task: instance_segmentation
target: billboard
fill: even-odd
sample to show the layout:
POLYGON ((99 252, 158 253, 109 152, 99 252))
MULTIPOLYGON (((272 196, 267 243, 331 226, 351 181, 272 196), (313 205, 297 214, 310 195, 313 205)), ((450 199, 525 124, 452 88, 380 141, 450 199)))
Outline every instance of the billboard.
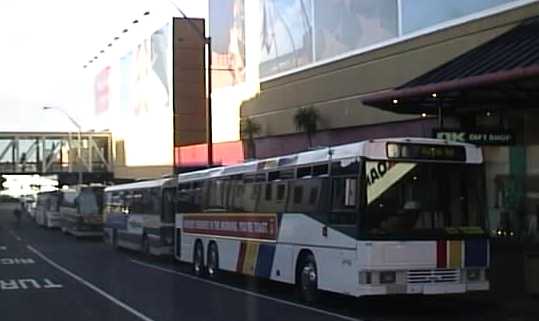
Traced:
POLYGON ((206 140, 206 103, 205 36, 205 24, 204 19, 190 19, 174 18, 173 21, 173 78, 174 142, 174 147, 204 143, 206 140))
POLYGON ((99 114, 107 111, 109 107, 109 79, 110 67, 106 67, 101 71, 98 74, 95 80, 95 97, 96 101, 95 106, 95 114, 99 114))
POLYGON ((95 80, 95 113, 101 127, 109 129, 114 133, 114 137, 123 141, 123 147, 124 155, 116 155, 116 160, 121 159, 125 161, 124 165, 128 167, 137 166, 171 166, 173 162, 173 138, 171 86, 172 71, 171 66, 172 53, 170 23, 166 23, 156 30, 142 34, 141 40, 131 45, 129 50, 97 73, 95 80))
POLYGON ((312 63, 313 59, 312 16, 312 0, 261 0, 261 53, 260 76, 264 77, 312 63))
POLYGON ((245 13, 244 0, 209 0, 210 35, 212 40, 212 76, 213 88, 218 88, 236 85, 245 81, 245 13))

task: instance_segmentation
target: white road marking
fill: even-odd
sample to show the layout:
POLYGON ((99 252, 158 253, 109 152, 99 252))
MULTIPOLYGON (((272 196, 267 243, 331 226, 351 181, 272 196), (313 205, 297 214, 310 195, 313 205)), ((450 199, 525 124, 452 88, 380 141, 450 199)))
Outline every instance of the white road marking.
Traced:
POLYGON ((7 249, 7 247, 5 246, 0 246, 0 251, 6 251, 7 249))
POLYGON ((109 294, 103 290, 58 264, 53 261, 42 253, 36 249, 29 245, 28 244, 27 248, 46 262, 57 269, 71 277, 80 283, 86 286, 107 299, 117 305, 136 316, 142 320, 147 321, 155 321, 142 313, 131 307, 125 303, 109 294))
POLYGON ((0 265, 6 265, 25 264, 35 264, 35 261, 31 258, 0 258, 0 265))
POLYGON ((149 268, 173 274, 181 276, 190 279, 195 280, 233 291, 264 299, 267 300, 287 305, 323 314, 350 321, 362 321, 358 319, 344 315, 308 306, 284 300, 265 295, 235 287, 220 283, 205 279, 202 279, 192 275, 186 273, 180 272, 174 270, 143 262, 135 259, 130 259, 133 263, 149 268))
POLYGON ((28 278, 24 279, 16 279, 0 280, 0 291, 13 290, 26 290, 30 288, 33 289, 46 289, 59 288, 63 288, 63 285, 54 283, 48 279, 39 280, 28 278))

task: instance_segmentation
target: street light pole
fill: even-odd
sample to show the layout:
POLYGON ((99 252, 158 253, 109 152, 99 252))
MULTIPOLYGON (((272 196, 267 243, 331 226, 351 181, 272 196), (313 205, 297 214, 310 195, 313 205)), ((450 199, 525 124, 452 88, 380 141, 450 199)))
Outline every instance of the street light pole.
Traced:
POLYGON ((208 165, 210 168, 213 164, 213 148, 212 125, 212 59, 212 52, 211 37, 207 37, 190 19, 173 0, 169 0, 169 3, 171 3, 181 15, 185 19, 186 19, 190 26, 204 42, 207 47, 208 57, 207 56, 208 70, 208 94, 206 108, 206 131, 207 151, 207 155, 208 165))
POLYGON ((81 168, 82 160, 81 154, 82 136, 82 128, 80 124, 69 114, 64 110, 61 108, 53 106, 43 106, 43 110, 55 110, 60 112, 69 119, 72 123, 72 124, 76 126, 78 131, 78 139, 77 156, 79 163, 77 167, 78 175, 78 185, 82 185, 83 181, 83 177, 81 168))
POLYGON ((208 54, 208 92, 206 116, 207 120, 206 136, 207 140, 207 146, 208 144, 207 151, 208 165, 210 168, 213 164, 213 143, 212 138, 213 140, 212 129, 212 50, 211 37, 205 37, 205 42, 207 46, 208 54))

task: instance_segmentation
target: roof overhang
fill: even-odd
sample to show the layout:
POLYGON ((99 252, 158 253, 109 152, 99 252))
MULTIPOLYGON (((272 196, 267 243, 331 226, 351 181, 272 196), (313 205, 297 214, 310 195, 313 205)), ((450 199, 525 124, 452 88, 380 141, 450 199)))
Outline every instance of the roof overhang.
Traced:
POLYGON ((429 114, 436 113, 439 108, 443 108, 444 112, 448 111, 457 113, 477 109, 485 109, 524 108, 539 107, 539 20, 534 19, 525 22, 492 40, 461 55, 443 65, 391 90, 366 96, 362 99, 363 103, 398 113, 414 114, 425 113, 429 114))

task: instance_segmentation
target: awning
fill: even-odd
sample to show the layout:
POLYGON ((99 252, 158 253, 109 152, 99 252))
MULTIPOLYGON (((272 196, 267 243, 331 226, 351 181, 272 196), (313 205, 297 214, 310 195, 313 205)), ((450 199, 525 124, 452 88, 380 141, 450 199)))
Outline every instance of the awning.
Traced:
POLYGON ((435 113, 440 107, 445 111, 459 112, 476 108, 493 110, 505 108, 524 108, 539 107, 539 17, 521 23, 521 24, 488 42, 475 48, 432 70, 392 90, 367 96, 362 99, 363 103, 399 113, 435 113))

